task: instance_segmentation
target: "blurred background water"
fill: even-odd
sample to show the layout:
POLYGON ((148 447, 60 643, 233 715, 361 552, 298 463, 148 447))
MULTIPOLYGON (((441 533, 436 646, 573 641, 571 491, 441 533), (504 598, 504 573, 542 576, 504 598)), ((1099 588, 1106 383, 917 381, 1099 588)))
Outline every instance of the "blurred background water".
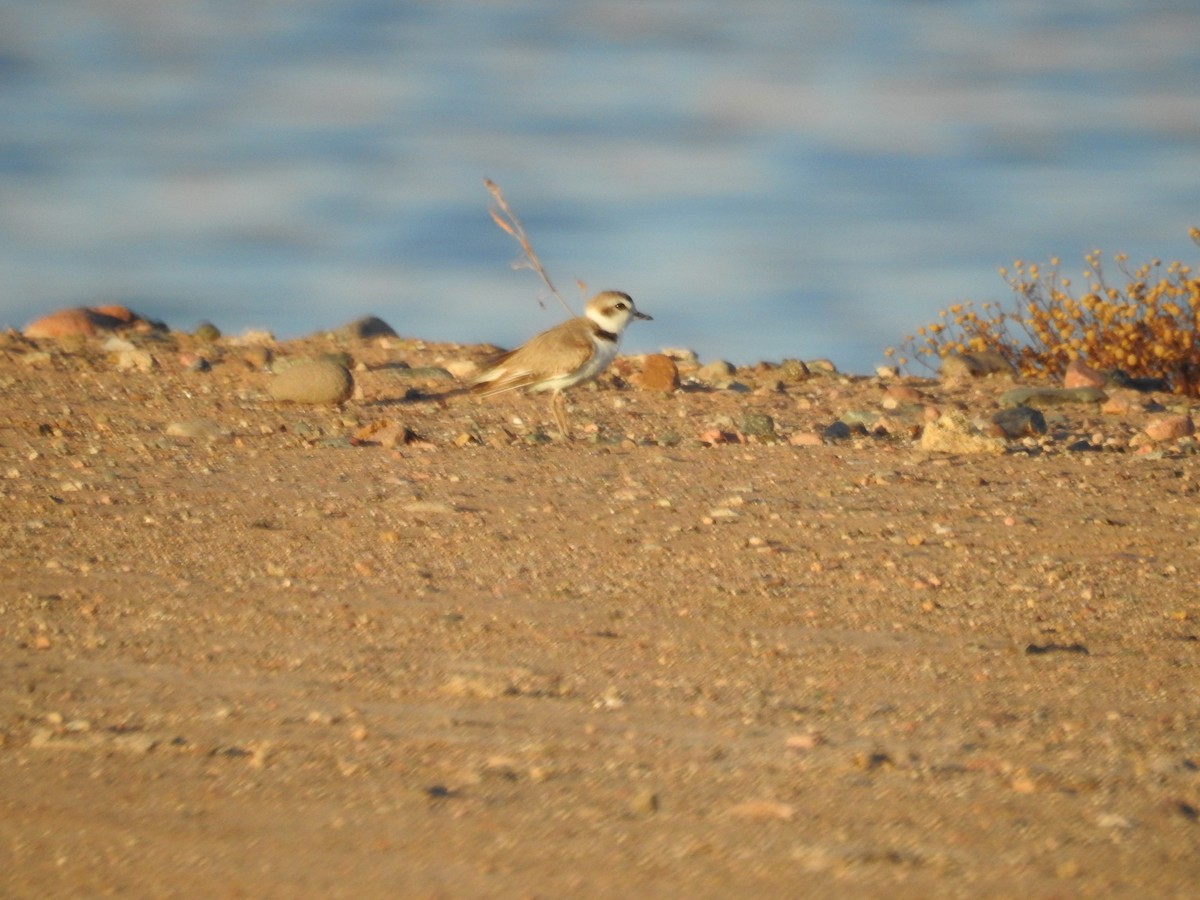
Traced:
POLYGON ((626 352, 680 345, 732 361, 828 356, 844 369, 869 372, 889 346, 955 300, 1009 299, 998 266, 1059 255, 1072 275, 1089 249, 1192 261, 1200 254, 1186 234, 1200 219, 1200 5, 1193 0, 635 0, 50 0, 38 3, 0 0, 0 324, 17 327, 58 306, 118 301, 185 331, 208 319, 228 334, 262 326, 287 339, 376 313, 404 334, 431 339, 512 345, 563 317, 533 273, 508 269, 519 250, 488 218, 483 176, 499 182, 561 292, 578 307, 576 281, 628 291, 656 320, 630 329, 626 352))

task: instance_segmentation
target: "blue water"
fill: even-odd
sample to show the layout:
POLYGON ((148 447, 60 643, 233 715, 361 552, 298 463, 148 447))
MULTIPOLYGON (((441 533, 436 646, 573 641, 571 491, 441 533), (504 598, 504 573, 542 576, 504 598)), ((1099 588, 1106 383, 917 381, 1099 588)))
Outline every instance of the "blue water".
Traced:
POLYGON ((184 330, 207 318, 229 333, 264 326, 285 339, 376 313, 403 333, 439 340, 512 344, 563 316, 532 272, 509 269, 519 251, 488 217, 485 175, 500 183, 562 293, 578 307, 576 283, 629 291, 655 319, 629 331, 627 352, 680 345, 738 362, 825 355, 850 371, 870 371, 885 348, 954 301, 1007 299, 997 266, 1058 255, 1077 272, 1088 249, 1195 261, 1187 229, 1200 221, 1200 7, 1194 0, 1012 0, 573 0, 362 0, 165 0, 159 3, 76 0, 30 3, 0 0, 0 324, 18 327, 52 307, 116 300, 184 330))

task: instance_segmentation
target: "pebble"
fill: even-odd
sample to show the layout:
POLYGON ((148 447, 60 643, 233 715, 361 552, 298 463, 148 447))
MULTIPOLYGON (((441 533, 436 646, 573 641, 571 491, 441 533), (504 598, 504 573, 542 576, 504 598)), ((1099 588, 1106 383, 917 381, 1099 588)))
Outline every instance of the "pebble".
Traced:
POLYGON ((1006 450, 1006 442, 1000 438, 982 434, 972 426, 963 413, 951 411, 942 414, 936 421, 925 425, 919 441, 920 448, 928 452, 938 452, 958 454, 1003 454, 1006 450))
POLYGON ((231 343, 238 346, 243 346, 270 345, 275 343, 275 338, 272 332, 264 329, 249 329, 239 336, 231 340, 231 343))
POLYGON ((719 384, 725 382, 735 374, 736 370, 732 364, 723 360, 716 360, 701 366, 697 371, 695 377, 701 381, 712 384, 719 384))
POLYGON ((1168 415, 1155 418, 1146 425, 1144 430, 1147 436, 1157 442, 1169 441, 1188 436, 1195 432, 1195 427, 1191 418, 1185 415, 1168 415))
POLYGON ((896 409, 905 405, 923 403, 925 397, 919 390, 907 385, 898 384, 890 386, 885 392, 881 404, 885 409, 896 409))
POLYGON ((797 813, 794 805, 781 802, 765 800, 753 800, 738 804, 730 810, 731 815, 740 818, 752 820, 777 820, 788 821, 793 819, 797 813))
POLYGON ((1101 413, 1107 415, 1123 416, 1131 413, 1134 409, 1136 404, 1134 398, 1127 392, 1122 392, 1119 394, 1111 396, 1103 402, 1100 408, 1101 413))
POLYGON ((632 814, 639 816, 647 816, 656 813, 660 807, 660 801, 658 795, 654 792, 650 790, 641 790, 629 801, 629 809, 632 814))
POLYGON ((694 350, 686 348, 678 348, 668 347, 662 349, 662 353, 679 363, 683 363, 689 365, 694 365, 698 364, 698 357, 694 350))
POLYGON ((1000 354, 992 351, 985 351, 976 353, 963 354, 951 353, 942 359, 940 374, 943 379, 974 378, 1001 374, 1014 375, 1015 371, 1011 363, 1000 354))
POLYGON ((1025 437, 1047 434, 1047 423, 1041 411, 1028 406, 1016 406, 1001 410, 992 417, 993 434, 1013 440, 1025 437))
POLYGON ((751 411, 744 414, 739 424, 739 429, 744 435, 762 438, 772 439, 776 437, 774 419, 769 415, 755 411, 751 411))
POLYGON ((813 432, 795 432, 789 436, 788 443, 793 446, 819 446, 823 444, 823 440, 820 434, 813 432))
POLYGON ((396 337, 397 333, 389 324, 379 317, 372 315, 367 315, 343 327, 340 331, 348 336, 359 339, 368 339, 380 337, 396 337))
POLYGON ((353 377, 345 366, 328 359, 311 359, 297 362, 271 380, 268 390, 272 398, 279 401, 318 405, 329 404, 341 405, 352 396, 354 385, 353 377))
POLYGON ((1075 359, 1070 362, 1065 371, 1063 381, 1063 386, 1068 389, 1081 387, 1102 388, 1106 386, 1108 379, 1104 374, 1090 367, 1080 359, 1075 359))
POLYGON ((674 360, 664 354, 652 354, 645 357, 641 372, 634 380, 638 387, 647 391, 666 393, 671 393, 679 387, 680 383, 678 366, 674 360))
POLYGON ((115 362, 117 370, 128 371, 149 372, 158 366, 152 354, 145 350, 129 349, 120 352, 115 355, 115 362))
POLYGON ((178 362, 186 371, 195 372, 207 372, 211 370, 211 364, 208 359, 195 353, 189 352, 183 352, 178 355, 178 362))
POLYGON ((831 376, 839 374, 837 367, 832 361, 826 358, 818 358, 820 359, 810 360, 805 364, 811 373, 831 376))
POLYGON ((166 436, 188 439, 197 439, 214 440, 224 436, 227 432, 216 422, 209 419, 197 419, 170 423, 165 430, 166 436))
POLYGON ((215 325, 206 321, 200 323, 193 332, 193 336, 199 341, 205 343, 211 343, 221 338, 221 332, 215 325))
POLYGON ((242 355, 242 358, 250 368, 257 371, 267 369, 270 365, 273 359, 273 351, 266 345, 259 344, 247 347, 245 351, 242 355))
POLYGON ((1040 408, 1073 404, 1102 403, 1107 399, 1107 395, 1101 389, 1088 387, 1071 388, 1019 387, 1004 392, 998 399, 999 406, 1018 406, 1022 405, 1040 408))
POLYGON ((836 421, 825 428, 821 435, 823 441, 825 440, 834 441, 845 440, 851 437, 854 431, 851 426, 842 421, 836 421))
POLYGON ((444 368, 456 379, 461 381, 473 375, 480 370, 480 366, 474 361, 463 359, 455 359, 445 363, 444 368))
POLYGON ((776 371, 777 376, 785 381, 796 382, 806 381, 812 377, 812 373, 807 364, 800 360, 788 358, 783 360, 776 371))
POLYGON ((25 337, 37 339, 44 338, 60 338, 75 335, 92 336, 103 330, 112 330, 132 324, 139 320, 138 316, 124 307, 114 306, 91 308, 75 308, 56 311, 38 319, 28 325, 23 331, 25 337))
POLYGON ((848 410, 839 417, 839 421, 853 429, 859 429, 864 432, 869 431, 876 427, 881 417, 880 413, 873 410, 848 410))
POLYGON ((107 353, 119 353, 134 350, 136 345, 124 338, 113 335, 103 342, 101 349, 107 353))

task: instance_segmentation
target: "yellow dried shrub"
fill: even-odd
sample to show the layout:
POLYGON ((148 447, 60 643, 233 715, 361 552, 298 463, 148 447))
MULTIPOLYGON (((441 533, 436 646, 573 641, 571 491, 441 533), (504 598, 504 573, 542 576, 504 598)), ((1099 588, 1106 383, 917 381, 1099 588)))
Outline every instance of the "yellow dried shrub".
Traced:
MULTIPOLYGON (((1053 257, 1047 269, 1017 260, 1011 270, 1001 268, 1000 273, 1015 294, 1010 306, 987 302, 976 308, 972 302, 957 303, 939 312, 939 321, 917 329, 896 348, 888 347, 885 353, 903 366, 915 363, 931 369, 947 354, 992 351, 1007 359, 1021 374, 1033 376, 1060 376, 1071 361, 1079 358, 1098 370, 1119 370, 1132 377, 1164 378, 1177 393, 1200 396, 1200 282, 1189 265, 1174 261, 1165 266, 1158 259, 1130 270, 1125 254, 1113 257, 1126 282, 1122 288, 1109 285, 1102 270, 1099 250, 1086 255, 1087 269, 1082 273, 1086 289, 1076 295, 1068 278, 1059 275, 1059 260, 1053 257)), ((1193 241, 1200 245, 1200 228, 1189 231, 1193 241)))

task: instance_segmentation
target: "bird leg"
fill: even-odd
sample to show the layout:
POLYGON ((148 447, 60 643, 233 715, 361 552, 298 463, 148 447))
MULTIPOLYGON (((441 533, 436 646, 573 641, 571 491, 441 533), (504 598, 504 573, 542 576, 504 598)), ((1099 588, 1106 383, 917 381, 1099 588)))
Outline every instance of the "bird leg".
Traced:
POLYGON ((553 413, 561 434, 564 441, 571 441, 571 436, 565 406, 565 396, 559 391, 553 391, 551 399, 551 409, 553 413))

